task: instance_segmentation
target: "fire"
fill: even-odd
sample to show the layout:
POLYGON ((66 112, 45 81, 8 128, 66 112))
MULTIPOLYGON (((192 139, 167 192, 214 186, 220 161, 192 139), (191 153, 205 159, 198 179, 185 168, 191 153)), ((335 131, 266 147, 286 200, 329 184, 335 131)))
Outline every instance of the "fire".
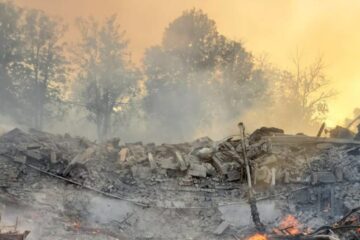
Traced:
POLYGON ((300 226, 299 222, 298 221, 294 216, 290 215, 288 215, 283 219, 279 225, 279 227, 274 229, 274 232, 278 234, 293 235, 299 234, 300 232, 299 228, 300 226))
POLYGON ((267 235, 263 235, 258 233, 254 235, 249 238, 248 240, 267 240, 269 239, 265 236, 267 235))

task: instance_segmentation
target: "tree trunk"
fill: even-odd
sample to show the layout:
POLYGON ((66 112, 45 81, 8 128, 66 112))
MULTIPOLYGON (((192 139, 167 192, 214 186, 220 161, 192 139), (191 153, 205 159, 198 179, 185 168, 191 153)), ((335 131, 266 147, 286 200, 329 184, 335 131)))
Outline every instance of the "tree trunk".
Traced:
POLYGON ((104 119, 103 132, 103 136, 106 140, 109 136, 109 135, 111 128, 111 112, 107 111, 105 114, 104 119))

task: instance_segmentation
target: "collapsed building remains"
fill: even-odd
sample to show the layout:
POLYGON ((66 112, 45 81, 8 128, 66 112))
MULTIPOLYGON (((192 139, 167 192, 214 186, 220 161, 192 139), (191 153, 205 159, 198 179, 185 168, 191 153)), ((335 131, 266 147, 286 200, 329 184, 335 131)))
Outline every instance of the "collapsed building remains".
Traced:
POLYGON ((68 134, 56 135, 35 130, 24 131, 15 129, 2 135, 0 139, 0 211, 4 218, 20 216, 20 227, 32 231, 27 239, 76 239, 114 239, 360 239, 360 216, 356 207, 360 206, 360 142, 352 139, 311 137, 303 135, 287 135, 279 128, 260 128, 244 139, 240 136, 232 136, 217 142, 205 137, 189 143, 169 144, 120 143, 120 139, 115 139, 99 144, 80 137, 72 137, 68 134), (246 169, 244 156, 248 157, 258 211, 265 228, 264 233, 256 232, 249 211, 246 169), (351 217, 336 222, 352 209, 351 217), (289 215, 292 220, 285 221, 289 215))

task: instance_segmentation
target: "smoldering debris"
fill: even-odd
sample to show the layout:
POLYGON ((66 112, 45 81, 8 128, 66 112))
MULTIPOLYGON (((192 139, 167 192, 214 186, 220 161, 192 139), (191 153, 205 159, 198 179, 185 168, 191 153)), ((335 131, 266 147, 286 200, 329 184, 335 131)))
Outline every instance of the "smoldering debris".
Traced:
POLYGON ((349 219, 337 222, 344 214, 360 205, 360 142, 352 139, 311 137, 303 135, 288 135, 278 128, 260 128, 250 135, 229 137, 219 141, 204 137, 191 142, 175 144, 146 144, 139 142, 122 144, 120 139, 115 138, 103 143, 96 143, 80 137, 73 137, 68 134, 59 135, 33 130, 26 132, 16 128, 0 136, 0 183, 1 191, 0 202, 7 210, 16 208, 27 209, 19 213, 19 230, 32 230, 28 239, 77 239, 217 239, 221 234, 221 239, 246 239, 256 233, 270 239, 318 239, 303 237, 311 233, 315 236, 314 228, 326 226, 318 231, 329 239, 358 239, 359 231, 355 226, 360 225, 358 212, 354 211, 349 219), (265 227, 265 233, 257 233, 250 216, 248 196, 245 155, 249 161, 255 197, 260 217, 265 227), (281 226, 286 216, 292 216, 301 226, 281 226), (330 237, 330 231, 336 235, 330 237), (290 230, 296 227, 297 232, 290 230))

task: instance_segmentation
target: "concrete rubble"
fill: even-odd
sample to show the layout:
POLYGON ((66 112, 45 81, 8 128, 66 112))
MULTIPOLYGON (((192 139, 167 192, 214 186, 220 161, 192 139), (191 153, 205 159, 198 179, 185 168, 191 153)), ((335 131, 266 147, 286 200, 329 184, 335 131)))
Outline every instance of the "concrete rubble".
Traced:
POLYGON ((280 218, 288 214, 294 215, 304 226, 315 228, 331 222, 353 208, 360 206, 360 142, 348 139, 310 137, 301 135, 286 135, 283 130, 276 128, 261 128, 245 138, 245 150, 241 143, 241 137, 235 136, 219 141, 214 141, 206 137, 187 143, 158 145, 151 143, 121 143, 119 138, 99 144, 80 137, 66 135, 56 135, 35 130, 23 131, 17 128, 0 136, 0 212, 5 217, 20 216, 20 227, 32 231, 27 239, 78 239, 235 239, 244 239, 254 231, 248 210, 244 151, 250 162, 260 214, 266 226, 275 227, 279 224, 280 218))

